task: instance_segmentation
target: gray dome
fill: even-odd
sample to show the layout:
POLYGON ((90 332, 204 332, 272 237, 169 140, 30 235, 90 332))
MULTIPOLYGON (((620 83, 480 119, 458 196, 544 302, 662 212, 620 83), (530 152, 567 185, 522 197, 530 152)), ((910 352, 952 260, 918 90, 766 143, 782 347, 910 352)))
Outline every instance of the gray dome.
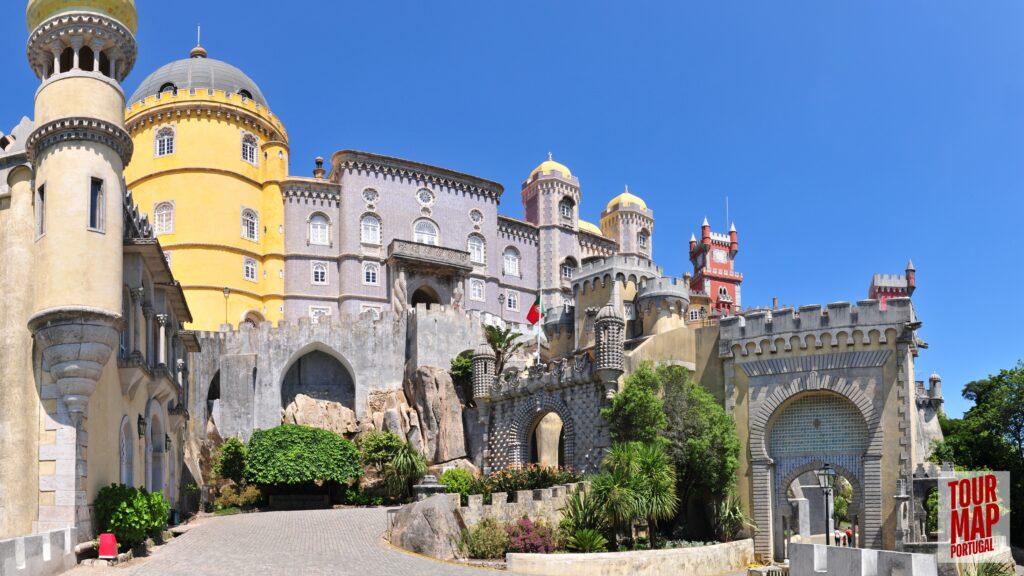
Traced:
POLYGON ((270 107, 256 83, 239 69, 225 62, 205 57, 205 50, 198 48, 193 53, 193 57, 172 62, 159 68, 145 79, 130 98, 129 106, 148 97, 158 95, 166 84, 173 84, 177 90, 204 89, 222 90, 228 93, 239 93, 244 90, 250 95, 252 100, 266 107, 270 107))

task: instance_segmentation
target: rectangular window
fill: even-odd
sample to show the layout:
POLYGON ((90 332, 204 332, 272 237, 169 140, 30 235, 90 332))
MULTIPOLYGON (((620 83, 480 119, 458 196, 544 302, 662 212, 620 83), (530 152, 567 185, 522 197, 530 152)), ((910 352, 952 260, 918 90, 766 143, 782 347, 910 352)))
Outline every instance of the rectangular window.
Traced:
POLYGON ((36 204, 36 230, 37 236, 42 236, 45 231, 45 186, 40 186, 37 191, 36 204))
POLYGON ((103 181, 98 179, 92 179, 91 182, 89 211, 89 229, 103 232, 104 229, 105 205, 104 198, 103 181))
POLYGON ((692 322, 697 321, 699 318, 699 314, 698 310, 691 310, 689 313, 689 320, 692 322))
POLYGON ((314 262, 312 265, 312 284, 317 285, 328 285, 328 267, 326 263, 320 262, 314 262))
POLYGON ((470 300, 481 301, 481 302, 485 301, 485 285, 483 281, 474 279, 470 281, 470 300))
POLYGON ((508 290, 507 293, 506 305, 508 310, 513 311, 519 311, 519 292, 512 290, 508 290))
POLYGON ((255 260, 250 258, 244 258, 244 277, 245 279, 253 282, 257 281, 257 265, 255 260))

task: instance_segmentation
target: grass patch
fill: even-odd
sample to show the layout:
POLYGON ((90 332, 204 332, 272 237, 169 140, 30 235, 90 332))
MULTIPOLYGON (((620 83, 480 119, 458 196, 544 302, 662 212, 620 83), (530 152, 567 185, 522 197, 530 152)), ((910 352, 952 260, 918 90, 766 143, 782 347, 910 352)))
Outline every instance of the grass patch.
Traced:
POLYGON ((224 516, 238 514, 242 512, 241 508, 232 506, 233 507, 227 507, 216 511, 213 513, 217 516, 224 516))

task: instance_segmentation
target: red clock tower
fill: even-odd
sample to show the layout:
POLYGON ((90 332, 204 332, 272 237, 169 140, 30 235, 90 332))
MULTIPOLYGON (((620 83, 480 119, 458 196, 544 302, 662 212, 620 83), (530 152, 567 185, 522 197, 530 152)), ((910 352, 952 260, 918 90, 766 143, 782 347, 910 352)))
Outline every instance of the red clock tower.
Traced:
POLYGON ((740 289, 743 278, 742 274, 735 270, 734 261, 739 249, 738 237, 735 225, 730 226, 729 234, 713 233, 706 217, 702 225, 700 242, 692 234, 690 241, 690 260, 695 268, 690 287, 692 292, 704 294, 710 299, 712 309, 721 314, 727 313, 741 306, 741 293, 740 289))

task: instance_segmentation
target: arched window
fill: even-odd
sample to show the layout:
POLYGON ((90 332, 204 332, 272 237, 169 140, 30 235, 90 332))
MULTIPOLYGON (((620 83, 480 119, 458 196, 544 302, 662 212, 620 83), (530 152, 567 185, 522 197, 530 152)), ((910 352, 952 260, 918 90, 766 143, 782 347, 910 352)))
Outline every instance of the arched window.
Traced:
POLYGON ((329 221, 326 215, 320 213, 316 213, 309 219, 309 243, 319 245, 329 245, 329 221))
POLYGON ((317 285, 328 285, 328 267, 326 263, 320 262, 314 262, 312 265, 312 284, 317 285))
POLYGON ((372 263, 368 263, 363 266, 363 281, 364 285, 376 286, 379 285, 379 269, 377 265, 372 263))
POLYGON ((159 92, 161 95, 168 92, 172 95, 177 95, 177 87, 172 83, 168 82, 168 83, 163 84, 160 88, 159 92))
POLYGON ((238 93, 243 99, 244 100, 251 100, 253 99, 252 94, 247 90, 243 89, 238 91, 238 93))
POLYGON ((439 232, 436 224, 429 220, 421 219, 414 224, 414 239, 417 243, 433 245, 438 245, 439 239, 439 232))
POLYGON ((730 295, 727 288, 724 286, 720 286, 718 290, 718 294, 719 298, 725 299, 729 299, 730 295))
POLYGON ((243 273, 245 279, 253 282, 257 281, 257 265, 255 260, 251 258, 244 258, 243 273))
POLYGON ((175 129, 169 126, 165 126, 157 131, 155 137, 155 156, 162 157, 172 155, 175 151, 175 129))
POLYGON ((575 203, 571 198, 566 197, 561 200, 559 204, 559 212, 561 217, 565 219, 571 219, 573 218, 575 203))
POLYGON ((521 259, 519 251, 513 247, 507 247, 503 254, 503 271, 505 275, 518 277, 521 276, 520 267, 520 261, 521 259))
POLYGON ((477 234, 470 234, 468 241, 468 250, 470 254, 470 259, 473 264, 486 264, 486 243, 484 238, 477 234))
POLYGON ((483 280, 477 279, 470 279, 470 300, 481 301, 481 302, 485 301, 485 285, 483 280))
POLYGON ((382 228, 381 221, 376 215, 370 214, 365 214, 361 220, 361 242, 365 244, 372 244, 377 245, 381 244, 381 232, 382 228))
POLYGON ((127 486, 134 486, 134 442, 132 424, 131 420, 126 417, 122 421, 120 432, 120 482, 127 486))
POLYGON ((575 259, 571 257, 565 259, 562 263, 561 268, 561 276, 563 279, 570 280, 572 279, 575 273, 577 266, 575 259))
POLYGON ((246 239, 252 241, 258 241, 258 224, 259 226, 258 216, 256 212, 250 209, 245 209, 242 211, 241 222, 241 236, 246 239))
POLYGON ((154 208, 154 217, 153 221, 154 231, 155 235, 172 234, 174 231, 175 217, 174 206, 173 202, 160 202, 154 208))
POLYGON ((641 249, 647 249, 649 246, 649 242, 650 236, 648 230, 642 230, 638 235, 638 244, 641 249))
POLYGON ((250 164, 257 165, 257 150, 259 143, 255 136, 246 132, 242 138, 242 159, 250 164))

